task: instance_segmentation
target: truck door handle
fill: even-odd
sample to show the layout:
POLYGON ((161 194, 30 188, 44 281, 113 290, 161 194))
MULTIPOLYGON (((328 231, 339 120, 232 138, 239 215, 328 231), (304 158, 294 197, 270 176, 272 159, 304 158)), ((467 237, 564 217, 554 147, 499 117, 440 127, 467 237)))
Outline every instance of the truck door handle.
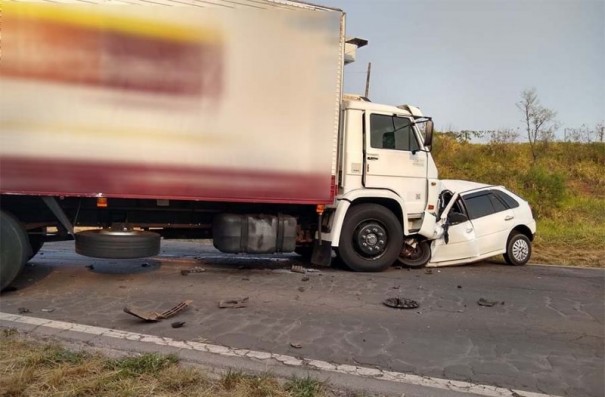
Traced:
POLYGON ((514 219, 514 216, 510 215, 509 215, 505 217, 505 221, 508 221, 514 219))
POLYGON ((379 157, 375 155, 369 156, 371 155, 368 155, 367 160, 378 160, 379 158, 379 157))

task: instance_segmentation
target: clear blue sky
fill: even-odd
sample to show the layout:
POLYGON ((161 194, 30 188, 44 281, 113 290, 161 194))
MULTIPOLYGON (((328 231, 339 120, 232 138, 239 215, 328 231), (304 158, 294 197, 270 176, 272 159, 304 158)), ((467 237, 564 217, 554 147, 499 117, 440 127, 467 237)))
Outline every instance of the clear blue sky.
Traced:
POLYGON ((562 124, 558 134, 566 127, 592 126, 605 118, 605 0, 455 0, 314 0, 318 4, 343 9, 347 15, 347 35, 369 39, 369 46, 359 49, 357 62, 345 68, 345 92, 364 93, 367 63, 372 62, 370 97, 373 101, 389 104, 411 103, 420 107, 424 113, 433 116, 439 129, 482 130, 521 127, 522 116, 515 105, 524 89, 535 87, 542 104, 558 112, 558 119, 562 124))

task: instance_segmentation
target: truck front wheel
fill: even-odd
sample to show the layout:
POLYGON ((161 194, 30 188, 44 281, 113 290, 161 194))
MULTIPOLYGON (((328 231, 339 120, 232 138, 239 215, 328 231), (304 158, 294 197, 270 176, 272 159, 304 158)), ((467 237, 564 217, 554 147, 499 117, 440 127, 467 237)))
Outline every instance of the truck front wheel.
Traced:
POLYGON ((397 260, 403 244, 403 233, 401 224, 395 215, 385 207, 375 204, 362 204, 351 207, 343 224, 339 247, 339 256, 349 268, 356 271, 371 272, 382 271, 389 267, 397 260))
POLYGON ((25 263, 30 257, 31 253, 31 249, 27 234, 24 228, 15 217, 5 212, 0 211, 0 290, 5 289, 15 279, 22 269, 25 263))

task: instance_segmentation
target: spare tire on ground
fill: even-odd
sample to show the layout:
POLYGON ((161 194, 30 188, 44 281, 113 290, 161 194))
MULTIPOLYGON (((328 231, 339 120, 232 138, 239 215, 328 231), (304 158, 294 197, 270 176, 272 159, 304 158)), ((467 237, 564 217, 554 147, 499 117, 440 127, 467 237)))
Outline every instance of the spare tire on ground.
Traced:
POLYGON ((98 258, 119 259, 130 259, 154 256, 160 253, 160 235, 156 233, 144 231, 123 231, 107 230, 90 230, 76 233, 75 240, 76 252, 81 255, 98 258))

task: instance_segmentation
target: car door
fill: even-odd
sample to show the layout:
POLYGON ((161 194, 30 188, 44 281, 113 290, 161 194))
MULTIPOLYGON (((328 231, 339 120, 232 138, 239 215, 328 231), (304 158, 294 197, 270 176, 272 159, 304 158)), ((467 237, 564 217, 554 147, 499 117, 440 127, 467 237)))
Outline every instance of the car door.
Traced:
POLYGON ((406 212, 421 214, 425 209, 427 197, 427 153, 421 150, 416 129, 411 119, 406 117, 399 117, 392 114, 366 113, 365 120, 365 158, 364 187, 371 188, 391 189, 406 201, 406 212))
POLYGON ((456 193, 452 197, 442 213, 438 223, 438 228, 441 228, 440 237, 433 241, 431 263, 435 263, 460 260, 471 258, 478 256, 478 251, 475 231, 473 225, 469 219, 459 195, 456 193))
POLYGON ((477 241, 477 246, 479 255, 502 252, 505 250, 507 240, 513 224, 514 212, 500 199, 490 190, 485 190, 461 195, 469 217, 474 228, 477 241))

